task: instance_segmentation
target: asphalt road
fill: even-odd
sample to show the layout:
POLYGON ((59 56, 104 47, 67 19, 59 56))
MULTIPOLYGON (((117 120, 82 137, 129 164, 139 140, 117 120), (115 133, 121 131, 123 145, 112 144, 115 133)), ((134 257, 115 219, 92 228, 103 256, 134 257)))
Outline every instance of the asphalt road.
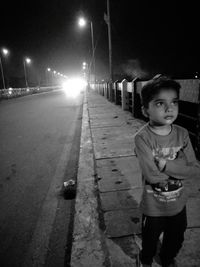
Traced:
POLYGON ((80 139, 82 112, 82 93, 77 99, 71 99, 65 96, 64 92, 60 90, 47 93, 7 100, 0 102, 0 267, 8 267, 55 266, 57 267, 69 265, 71 239, 73 219, 74 200, 65 199, 63 192, 63 182, 76 177, 78 162, 80 139))

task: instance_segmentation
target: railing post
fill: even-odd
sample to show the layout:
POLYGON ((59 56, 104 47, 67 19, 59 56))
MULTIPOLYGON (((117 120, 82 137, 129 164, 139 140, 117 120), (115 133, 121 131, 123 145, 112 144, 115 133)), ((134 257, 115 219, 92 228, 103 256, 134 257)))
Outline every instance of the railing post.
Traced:
POLYGON ((199 85, 198 100, 198 106, 197 113, 198 111, 197 118, 196 133, 197 133, 196 138, 196 145, 195 149, 196 151, 197 157, 200 161, 200 82, 199 85))
POLYGON ((122 82, 122 90, 121 94, 122 100, 122 109, 125 110, 129 110, 129 100, 127 88, 127 82, 125 78, 122 82))
POLYGON ((137 105, 136 104, 136 82, 137 78, 134 78, 132 82, 132 113, 133 117, 135 117, 136 111, 135 109, 137 105))
POLYGON ((113 95, 113 102, 116 103, 116 89, 117 91, 116 84, 116 80, 113 84, 113 92, 114 90, 113 95))
POLYGON ((105 84, 101 83, 101 86, 102 90, 101 88, 102 92, 102 96, 104 96, 104 85, 105 84))
POLYGON ((100 84, 101 88, 101 95, 104 96, 104 88, 102 83, 100 84))
POLYGON ((108 100, 109 98, 109 83, 107 81, 106 86, 106 96, 108 100))
POLYGON ((101 84, 99 82, 98 85, 99 94, 102 95, 101 84))
POLYGON ((108 100, 111 101, 111 82, 108 82, 108 100))
POLYGON ((114 83, 110 82, 109 81, 108 87, 109 85, 109 99, 112 103, 114 100, 114 93, 113 86, 114 88, 114 83))

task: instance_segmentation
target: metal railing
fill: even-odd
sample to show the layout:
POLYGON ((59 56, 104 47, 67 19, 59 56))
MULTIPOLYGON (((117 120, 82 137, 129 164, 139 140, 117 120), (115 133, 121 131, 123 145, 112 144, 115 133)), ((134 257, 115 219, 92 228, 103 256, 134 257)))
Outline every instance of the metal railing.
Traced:
POLYGON ((49 87, 38 87, 20 88, 16 88, 0 89, 0 100, 5 99, 15 98, 18 97, 28 95, 39 93, 51 91, 56 89, 60 89, 62 87, 60 86, 53 86, 49 87))
MULTIPOLYGON (((179 114, 176 123, 186 128, 189 132, 192 144, 199 160, 200 158, 200 79, 188 79, 184 80, 175 80, 180 83, 181 87, 180 93, 180 97, 179 114)), ((91 88, 96 91, 100 94, 105 97, 110 101, 115 103, 116 105, 120 105, 124 111, 125 110, 130 111, 134 117, 139 119, 146 120, 141 111, 141 103, 140 94, 142 86, 149 81, 143 81, 136 78, 133 81, 129 82, 125 80, 120 81, 116 81, 112 83, 99 83, 91 88)))

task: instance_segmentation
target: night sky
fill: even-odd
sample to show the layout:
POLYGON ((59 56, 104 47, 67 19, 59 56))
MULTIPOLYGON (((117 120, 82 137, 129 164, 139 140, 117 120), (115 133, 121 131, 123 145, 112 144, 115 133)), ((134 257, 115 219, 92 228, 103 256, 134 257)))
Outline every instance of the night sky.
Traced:
MULTIPOLYGON (((29 56, 33 61, 31 68, 41 74, 48 67, 60 72, 68 76, 80 72, 83 61, 89 61, 91 53, 91 38, 90 27, 79 29, 77 22, 78 15, 83 15, 93 23, 94 32, 96 68, 97 77, 103 79, 108 77, 108 39, 107 26, 104 20, 104 13, 106 13, 106 0, 33 0, 22 1, 2 1, 1 6, 1 14, 0 18, 1 28, 0 46, 8 48, 10 52, 9 57, 3 62, 8 76, 20 76, 23 72, 23 56, 29 56)), ((110 11, 112 31, 112 49, 113 69, 115 77, 149 76, 159 73, 163 73, 182 78, 194 77, 195 72, 200 71, 199 64, 199 9, 194 1, 174 1, 114 0, 110 0, 110 11)))

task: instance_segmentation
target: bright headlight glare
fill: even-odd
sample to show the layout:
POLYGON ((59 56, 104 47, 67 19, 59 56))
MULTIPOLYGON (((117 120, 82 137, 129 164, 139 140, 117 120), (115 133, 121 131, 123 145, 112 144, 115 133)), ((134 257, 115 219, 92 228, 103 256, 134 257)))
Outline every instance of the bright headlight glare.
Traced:
POLYGON ((62 87, 65 92, 67 96, 71 97, 75 97, 79 95, 81 91, 85 89, 86 85, 87 84, 85 80, 80 78, 71 78, 73 79, 68 79, 67 81, 63 83, 62 87))

